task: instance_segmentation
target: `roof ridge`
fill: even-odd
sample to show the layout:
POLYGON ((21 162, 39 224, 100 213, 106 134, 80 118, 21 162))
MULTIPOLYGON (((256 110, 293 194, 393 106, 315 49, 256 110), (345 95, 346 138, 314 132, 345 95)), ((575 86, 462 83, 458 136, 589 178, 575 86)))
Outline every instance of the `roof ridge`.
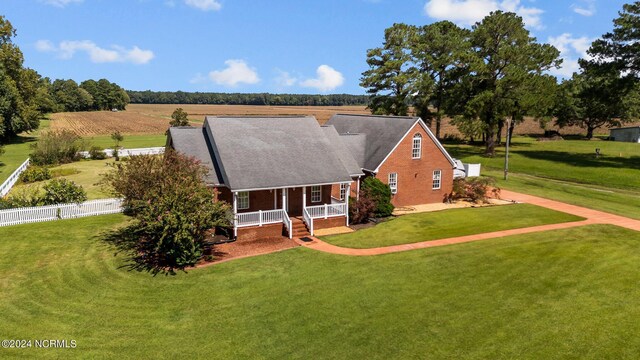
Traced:
POLYGON ((333 116, 339 115, 346 116, 368 117, 389 118, 395 118, 412 119, 414 120, 420 118, 417 116, 406 116, 388 115, 368 114, 355 114, 341 113, 337 113, 333 116))
POLYGON ((287 114, 283 115, 205 115, 205 118, 223 118, 227 119, 242 118, 271 118, 275 119, 280 118, 315 118, 315 116, 302 114, 297 115, 293 114, 287 114))

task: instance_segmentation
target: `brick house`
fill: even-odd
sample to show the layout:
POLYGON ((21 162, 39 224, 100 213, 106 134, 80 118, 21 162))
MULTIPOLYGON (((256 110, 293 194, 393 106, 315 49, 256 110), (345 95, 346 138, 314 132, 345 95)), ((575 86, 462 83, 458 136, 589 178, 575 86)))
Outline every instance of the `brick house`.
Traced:
MULTIPOLYGON (((443 202, 452 191, 454 161, 422 120, 417 117, 354 115, 336 114, 325 125, 333 126, 366 176, 374 176, 390 186, 392 190, 392 203, 396 207, 443 202)), ((359 189, 360 178, 354 179, 352 188, 359 189)), ((337 185, 333 190, 333 194, 339 194, 341 188, 337 185)))
POLYGON ((392 187, 394 205, 401 206, 441 201, 451 191, 453 175, 453 161, 420 118, 399 117, 336 115, 324 126, 320 126, 314 117, 293 116, 273 117, 239 117, 207 116, 202 128, 184 127, 170 127, 167 143, 169 147, 199 160, 209 171, 205 179, 208 185, 218 190, 218 198, 232 204, 234 215, 234 236, 239 239, 251 239, 286 235, 290 237, 311 234, 317 229, 348 225, 348 208, 349 196, 358 197, 360 180, 365 176, 376 176, 392 187))

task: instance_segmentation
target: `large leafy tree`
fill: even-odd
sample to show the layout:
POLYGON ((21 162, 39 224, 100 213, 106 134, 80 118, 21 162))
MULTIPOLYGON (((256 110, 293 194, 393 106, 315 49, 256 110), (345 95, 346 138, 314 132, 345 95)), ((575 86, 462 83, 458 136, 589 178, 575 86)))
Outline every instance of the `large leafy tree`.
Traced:
POLYGON ((455 107, 453 90, 465 73, 465 64, 468 60, 470 46, 469 41, 470 31, 460 28, 450 21, 441 21, 416 29, 414 37, 410 38, 409 45, 415 69, 414 73, 418 80, 414 84, 414 105, 417 115, 423 118, 430 126, 435 119, 436 127, 436 137, 440 137, 441 122, 443 115, 451 113, 451 109, 455 107))
POLYGON ((537 43, 535 38, 530 36, 529 31, 525 29, 522 18, 513 13, 495 11, 473 26, 471 38, 473 58, 469 65, 466 83, 471 95, 466 103, 464 114, 467 119, 479 119, 485 124, 485 154, 491 156, 495 155, 496 140, 499 127, 504 120, 526 110, 531 111, 522 106, 525 99, 534 108, 538 99, 545 97, 543 93, 529 91, 531 84, 539 80, 545 71, 560 65, 559 51, 551 45, 537 43))
POLYGON ((42 85, 39 75, 33 70, 23 67, 23 55, 18 46, 14 44, 12 39, 16 36, 16 32, 11 23, 0 15, 0 139, 11 137, 21 132, 34 130, 38 128, 40 119, 42 115, 37 102, 38 98, 38 88, 42 85))
POLYGON ((382 47, 367 50, 367 63, 370 67, 362 75, 360 86, 366 88, 370 98, 369 107, 374 114, 397 115, 407 115, 409 108, 408 98, 412 92, 413 88, 412 82, 416 81, 414 71, 409 71, 411 58, 408 46, 408 40, 415 31, 415 27, 404 24, 394 24, 393 26, 385 30, 385 40, 382 47))
POLYGON ((557 123, 560 127, 576 125, 587 129, 587 138, 591 140, 595 129, 605 126, 612 127, 631 120, 640 116, 640 85, 637 81, 621 78, 617 69, 613 66, 599 65, 582 61, 582 73, 577 73, 569 80, 564 81, 561 86, 562 95, 556 109, 557 123))
POLYGON ((617 69, 624 72, 629 75, 636 77, 640 74, 640 1, 636 1, 632 3, 623 5, 623 10, 619 13, 619 17, 614 20, 614 27, 613 31, 602 36, 602 38, 594 41, 588 52, 593 58, 592 63, 603 64, 614 64, 617 69))

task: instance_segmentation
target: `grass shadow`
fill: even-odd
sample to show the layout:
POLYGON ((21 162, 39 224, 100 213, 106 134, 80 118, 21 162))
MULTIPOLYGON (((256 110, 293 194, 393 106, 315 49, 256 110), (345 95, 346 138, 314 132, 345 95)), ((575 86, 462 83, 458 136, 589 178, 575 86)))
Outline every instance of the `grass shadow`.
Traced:
POLYGON ((608 156, 607 154, 603 154, 597 158, 595 154, 577 153, 570 153, 558 151, 542 150, 536 151, 513 151, 524 157, 532 159, 550 161, 555 163, 559 163, 581 167, 601 167, 624 168, 640 170, 640 157, 634 156, 627 158, 608 156))
POLYGON ((125 263, 119 267, 130 271, 147 272, 155 276, 159 274, 166 275, 177 275, 178 270, 186 272, 184 269, 174 268, 166 266, 158 257, 149 255, 153 253, 147 249, 144 242, 140 241, 140 235, 132 224, 124 227, 104 232, 97 236, 100 240, 114 250, 114 256, 120 255, 125 257, 125 263))

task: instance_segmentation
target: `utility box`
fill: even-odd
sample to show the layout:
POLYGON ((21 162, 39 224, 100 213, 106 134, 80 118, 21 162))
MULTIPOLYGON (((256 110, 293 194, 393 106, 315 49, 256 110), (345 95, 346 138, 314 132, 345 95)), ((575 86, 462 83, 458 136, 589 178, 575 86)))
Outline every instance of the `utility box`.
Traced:
POLYGON ((468 177, 476 177, 480 176, 481 164, 473 164, 465 163, 464 166, 467 178, 468 177))

